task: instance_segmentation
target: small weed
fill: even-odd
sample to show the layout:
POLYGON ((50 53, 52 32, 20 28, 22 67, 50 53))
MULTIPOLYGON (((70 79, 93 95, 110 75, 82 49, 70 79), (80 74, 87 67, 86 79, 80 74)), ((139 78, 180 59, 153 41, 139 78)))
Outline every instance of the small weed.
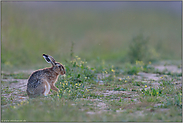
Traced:
POLYGON ((174 85, 170 82, 172 81, 164 80, 165 79, 161 80, 162 85, 161 83, 160 86, 164 86, 165 87, 169 85, 174 85))
POLYGON ((7 85, 5 88, 4 86, 1 90, 1 93, 3 93, 6 94, 4 93, 8 94, 12 93, 12 91, 7 85))
MULTIPOLYGON (((154 72, 154 67, 152 67, 152 66, 148 64, 144 64, 143 66, 143 70, 141 71, 148 73, 154 72)), ((150 61, 150 63, 151 63, 151 62, 150 61)))
POLYGON ((164 102, 164 107, 169 107, 173 105, 178 107, 181 108, 182 108, 182 93, 181 93, 177 95, 175 95, 175 96, 171 98, 172 97, 167 97, 166 100, 165 104, 164 102))
POLYGON ((161 91, 160 89, 153 89, 155 88, 146 89, 146 91, 143 87, 142 92, 145 96, 160 96, 162 92, 161 91))
POLYGON ((126 91, 126 89, 118 87, 119 88, 114 88, 114 91, 126 91))
POLYGON ((73 52, 74 46, 74 42, 72 42, 71 44, 70 57, 72 61, 74 57, 74 50, 73 52))
POLYGON ((144 86, 146 83, 139 81, 137 81, 132 83, 134 84, 132 85, 137 86, 144 86))
POLYGON ((6 99, 3 95, 1 98, 1 105, 5 105, 8 104, 7 99, 7 97, 6 99))
POLYGON ((131 63, 127 63, 125 66, 125 71, 123 71, 127 74, 132 75, 136 74, 135 75, 142 70, 142 68, 138 66, 130 64, 131 63))
POLYGON ((149 72, 154 71, 154 68, 147 64, 146 64, 142 61, 136 61, 136 64, 132 64, 128 63, 125 64, 125 68, 124 73, 131 75, 136 75, 139 74, 137 73, 141 71, 145 72, 149 72))

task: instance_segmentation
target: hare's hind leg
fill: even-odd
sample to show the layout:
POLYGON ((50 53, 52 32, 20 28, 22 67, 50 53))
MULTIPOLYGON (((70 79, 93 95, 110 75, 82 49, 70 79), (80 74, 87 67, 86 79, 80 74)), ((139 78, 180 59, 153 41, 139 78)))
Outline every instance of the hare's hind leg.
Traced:
POLYGON ((50 86, 48 82, 47 81, 43 81, 43 84, 39 85, 35 90, 35 93, 38 95, 43 96, 47 96, 50 91, 50 86))
POLYGON ((35 88, 32 88, 28 90, 27 91, 29 97, 33 97, 34 99, 34 97, 43 96, 47 96, 50 91, 50 86, 48 82, 43 80, 39 81, 40 84, 35 88))
POLYGON ((50 94, 50 85, 47 81, 43 82, 45 83, 44 86, 45 89, 43 95, 46 96, 49 94, 50 94))
POLYGON ((35 89, 35 93, 38 95, 43 96, 47 96, 50 91, 50 84, 46 81, 42 80, 42 84, 41 84, 35 89))
POLYGON ((42 84, 41 85, 37 87, 36 92, 40 94, 40 95, 47 96, 49 94, 50 90, 50 85, 46 80, 42 80, 42 84))

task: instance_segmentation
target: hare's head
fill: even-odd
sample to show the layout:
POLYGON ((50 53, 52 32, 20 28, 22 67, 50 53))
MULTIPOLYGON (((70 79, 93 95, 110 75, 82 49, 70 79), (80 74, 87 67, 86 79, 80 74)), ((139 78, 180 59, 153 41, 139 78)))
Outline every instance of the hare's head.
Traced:
POLYGON ((43 56, 47 62, 52 64, 52 67, 55 72, 59 74, 64 75, 66 73, 65 70, 64 66, 61 64, 57 62, 56 63, 53 57, 49 55, 43 54, 43 56))

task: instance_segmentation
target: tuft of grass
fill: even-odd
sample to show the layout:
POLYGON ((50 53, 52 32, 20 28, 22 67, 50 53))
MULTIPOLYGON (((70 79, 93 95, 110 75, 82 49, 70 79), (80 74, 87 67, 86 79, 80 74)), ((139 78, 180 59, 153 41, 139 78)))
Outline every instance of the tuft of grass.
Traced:
POLYGON ((147 89, 145 90, 143 87, 142 92, 146 97, 146 95, 153 96, 160 96, 162 94, 161 89, 157 89, 153 88, 147 89))
POLYGON ((124 73, 131 75, 137 75, 138 73, 139 72, 144 70, 143 65, 144 67, 144 62, 142 61, 136 61, 136 64, 127 63, 125 64, 125 68, 124 73))
POLYGON ((133 38, 130 43, 129 47, 129 51, 128 52, 129 58, 131 63, 135 63, 135 61, 140 61, 144 60, 142 61, 146 60, 143 58, 147 58, 149 54, 147 53, 149 53, 148 48, 149 50, 148 45, 149 41, 149 37, 144 37, 144 35, 142 34, 140 34, 134 37, 133 38))

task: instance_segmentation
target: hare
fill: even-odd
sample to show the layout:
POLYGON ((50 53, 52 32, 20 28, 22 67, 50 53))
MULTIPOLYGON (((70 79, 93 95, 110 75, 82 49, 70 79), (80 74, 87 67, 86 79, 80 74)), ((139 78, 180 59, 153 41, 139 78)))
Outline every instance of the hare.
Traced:
POLYGON ((31 74, 28 80, 27 86, 27 90, 26 90, 29 97, 32 98, 40 96, 48 96, 46 95, 51 94, 50 89, 54 90, 54 91, 58 92, 59 90, 56 86, 55 88, 55 84, 57 80, 59 75, 64 75, 66 73, 65 69, 63 65, 55 61, 53 57, 49 55, 43 54, 44 59, 49 63, 53 64, 52 65, 52 67, 48 68, 41 69, 36 71, 31 74))

